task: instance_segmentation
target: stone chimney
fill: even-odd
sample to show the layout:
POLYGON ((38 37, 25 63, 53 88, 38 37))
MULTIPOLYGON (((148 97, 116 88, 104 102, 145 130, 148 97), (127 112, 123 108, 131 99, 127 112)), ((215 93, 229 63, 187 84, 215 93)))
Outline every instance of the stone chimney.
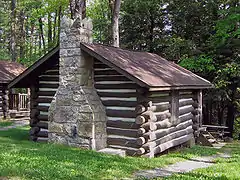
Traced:
POLYGON ((80 50, 80 42, 85 42, 92 43, 92 22, 88 19, 81 20, 79 18, 73 21, 64 16, 61 23, 60 44, 60 57, 59 62, 60 70, 59 77, 60 85, 51 104, 49 111, 49 134, 48 134, 50 142, 65 144, 72 146, 98 150, 106 147, 106 140, 107 136, 106 131, 106 115, 105 110, 97 93, 93 83, 93 58, 80 50))

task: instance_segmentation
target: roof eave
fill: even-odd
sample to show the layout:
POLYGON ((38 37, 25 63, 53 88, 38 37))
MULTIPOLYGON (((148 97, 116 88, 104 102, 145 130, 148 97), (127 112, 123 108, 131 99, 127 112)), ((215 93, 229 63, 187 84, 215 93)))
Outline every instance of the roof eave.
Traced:
POLYGON ((210 84, 212 85, 205 85, 199 86, 201 85, 194 86, 196 85, 190 86, 192 85, 181 86, 177 86, 161 87, 151 87, 150 86, 149 91, 159 91, 174 90, 181 90, 194 89, 198 89, 200 90, 205 89, 209 89, 214 88, 214 85, 210 84))
POLYGON ((12 88, 18 84, 22 79, 28 75, 33 71, 39 66, 46 61, 52 56, 59 50, 59 46, 58 46, 54 48, 47 54, 41 58, 28 68, 19 75, 12 80, 8 85, 8 88, 12 88))

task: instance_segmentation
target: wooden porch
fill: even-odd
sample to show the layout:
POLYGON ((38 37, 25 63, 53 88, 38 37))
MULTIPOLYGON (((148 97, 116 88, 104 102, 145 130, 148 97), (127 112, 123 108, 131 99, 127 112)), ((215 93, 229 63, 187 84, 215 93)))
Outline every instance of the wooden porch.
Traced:
POLYGON ((30 114, 30 110, 29 95, 24 93, 12 93, 10 94, 9 95, 9 112, 10 118, 29 118, 30 114))

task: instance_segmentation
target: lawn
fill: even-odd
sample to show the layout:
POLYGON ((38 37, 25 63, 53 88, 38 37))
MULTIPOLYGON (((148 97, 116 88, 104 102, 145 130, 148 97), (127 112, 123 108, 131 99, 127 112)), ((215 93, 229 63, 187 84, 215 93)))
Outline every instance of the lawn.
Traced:
POLYGON ((0 120, 0 127, 4 127, 13 125, 13 122, 8 120, 0 120))
MULTIPOLYGON (((149 169, 157 167, 161 167, 179 161, 200 155, 211 155, 217 153, 218 150, 214 149, 195 146, 191 149, 187 149, 161 156, 161 157, 151 159, 128 157, 124 158, 97 153, 93 151, 84 150, 58 145, 43 143, 35 143, 28 141, 28 127, 13 129, 6 131, 0 131, 0 179, 40 179, 42 180, 47 179, 51 180, 56 179, 117 179, 131 177, 134 172, 141 169, 149 169)), ((218 168, 216 167, 220 174, 225 171, 228 164, 233 166, 228 168, 234 168, 240 162, 239 153, 236 148, 236 150, 233 158, 227 161, 219 160, 218 163, 223 163, 226 167, 218 168)), ((210 171, 215 172, 214 168, 207 171, 197 171, 195 177, 199 177, 199 173, 208 175, 211 175, 210 171)), ((191 177, 191 174, 190 174, 185 177, 191 177)), ((178 179, 178 177, 174 177, 173 178, 178 179)), ((184 179, 184 176, 180 177, 184 179)))
POLYGON ((199 169, 191 172, 190 173, 178 174, 175 175, 164 179, 171 180, 193 180, 197 179, 206 180, 239 180, 240 178, 240 143, 234 142, 236 143, 229 144, 227 145, 222 149, 219 151, 228 153, 232 155, 232 157, 226 159, 220 158, 216 160, 216 164, 208 168, 203 169, 199 169))

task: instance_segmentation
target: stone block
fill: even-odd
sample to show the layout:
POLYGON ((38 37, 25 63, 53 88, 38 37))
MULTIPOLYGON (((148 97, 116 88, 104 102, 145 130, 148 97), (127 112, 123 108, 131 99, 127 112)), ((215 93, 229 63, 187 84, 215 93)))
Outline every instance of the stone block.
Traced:
POLYGON ((87 122, 78 122, 77 127, 78 136, 88 137, 92 138, 93 136, 93 124, 91 122, 85 121, 87 122))
POLYGON ((72 123, 76 123, 76 119, 71 118, 73 117, 73 113, 72 108, 71 106, 56 106, 56 110, 53 117, 54 117, 54 122, 63 123, 71 122, 72 123))
POLYGON ((55 123, 56 122, 52 122, 48 124, 48 131, 52 133, 63 134, 64 134, 64 131, 63 124, 55 123))
POLYGON ((99 152, 112 155, 117 155, 123 157, 127 156, 126 155, 126 152, 124 150, 120 149, 108 148, 103 148, 105 149, 101 149, 97 152, 99 152))

